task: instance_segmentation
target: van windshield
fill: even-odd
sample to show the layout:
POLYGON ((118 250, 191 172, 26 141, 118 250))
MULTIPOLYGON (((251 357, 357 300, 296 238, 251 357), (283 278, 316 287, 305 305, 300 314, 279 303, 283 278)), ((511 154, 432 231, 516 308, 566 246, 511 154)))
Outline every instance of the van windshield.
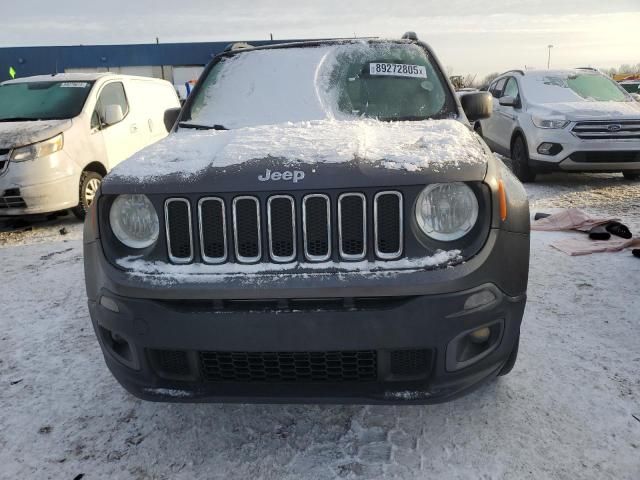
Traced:
POLYGON ((426 49, 413 43, 382 41, 354 41, 352 42, 326 43, 240 52, 222 58, 208 71, 182 120, 190 126, 235 128, 289 122, 366 117, 387 121, 443 118, 457 114, 454 100, 445 83, 444 78, 426 49))
POLYGON ((75 82, 47 81, 10 83, 0 85, 0 122, 40 120, 66 119, 76 117, 81 111, 94 82, 82 81, 75 82))
POLYGON ((524 83, 527 100, 534 103, 551 103, 574 102, 602 102, 607 101, 624 102, 633 101, 629 95, 612 80, 602 75, 594 73, 568 73, 566 74, 554 74, 524 77, 520 80, 524 83))

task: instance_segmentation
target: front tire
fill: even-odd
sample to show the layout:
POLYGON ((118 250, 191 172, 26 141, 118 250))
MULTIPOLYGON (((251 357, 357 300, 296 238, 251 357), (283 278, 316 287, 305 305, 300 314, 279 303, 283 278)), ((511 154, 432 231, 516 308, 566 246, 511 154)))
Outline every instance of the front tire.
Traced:
POLYGON ((81 176, 79 184, 79 203, 76 207, 72 209, 73 214, 80 220, 84 220, 89 208, 93 202, 100 186, 103 177, 99 173, 90 171, 84 171, 81 176))
POLYGON ((640 171, 624 171, 626 172, 622 172, 625 179, 629 180, 633 180, 635 181, 640 180, 640 171))
POLYGON ((526 144, 522 136, 520 135, 516 137, 513 143, 511 151, 511 160, 512 158, 511 167, 513 172, 520 181, 524 183, 534 182, 536 177, 536 172, 530 167, 528 151, 526 144))

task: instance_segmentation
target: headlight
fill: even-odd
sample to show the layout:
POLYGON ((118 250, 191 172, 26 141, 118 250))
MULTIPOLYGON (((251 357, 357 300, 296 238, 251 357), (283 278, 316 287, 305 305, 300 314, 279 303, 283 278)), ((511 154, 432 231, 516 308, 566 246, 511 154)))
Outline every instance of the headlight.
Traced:
POLYGON ((155 209, 149 199, 144 195, 119 195, 113 203, 110 210, 109 217, 111 228, 118 240, 128 247, 136 249, 145 248, 155 243, 159 235, 159 220, 155 209))
POLYGON ((472 229, 478 219, 478 201, 472 189, 462 182, 455 182, 428 185, 418 196, 415 211, 415 216, 418 226, 427 236, 440 241, 453 241, 463 237, 472 229))
POLYGON ((532 115, 532 120, 535 126, 539 128, 546 129, 562 129, 566 127, 569 123, 569 121, 562 119, 545 119, 533 116, 532 115))
POLYGON ((52 154, 63 149, 63 135, 60 134, 48 140, 23 147, 17 148, 13 150, 10 159, 15 162, 31 160, 52 154))

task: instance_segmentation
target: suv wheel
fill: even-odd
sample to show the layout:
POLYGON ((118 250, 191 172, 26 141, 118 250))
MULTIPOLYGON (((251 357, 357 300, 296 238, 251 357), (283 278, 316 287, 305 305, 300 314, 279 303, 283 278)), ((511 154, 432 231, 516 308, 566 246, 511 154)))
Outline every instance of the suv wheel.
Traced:
POLYGON ((74 214, 78 219, 83 220, 96 195, 102 181, 103 176, 98 173, 90 171, 84 171, 81 176, 79 184, 79 204, 74 208, 72 210, 74 214))
POLYGON ((514 367, 517 359, 519 347, 520 334, 518 334, 517 338, 511 353, 506 362, 498 374, 498 376, 504 376, 510 373, 514 367))
POLYGON ((483 137, 482 131, 482 127, 480 123, 481 122, 476 122, 474 126, 474 131, 481 137, 483 137))
POLYGON ((625 179, 630 180, 640 180, 640 171, 624 171, 626 172, 622 172, 625 179))
POLYGON ((516 176, 521 182, 526 183, 535 181, 536 173, 529 165, 529 157, 527 148, 523 137, 518 135, 513 143, 511 151, 511 160, 512 158, 511 166, 512 170, 516 176))

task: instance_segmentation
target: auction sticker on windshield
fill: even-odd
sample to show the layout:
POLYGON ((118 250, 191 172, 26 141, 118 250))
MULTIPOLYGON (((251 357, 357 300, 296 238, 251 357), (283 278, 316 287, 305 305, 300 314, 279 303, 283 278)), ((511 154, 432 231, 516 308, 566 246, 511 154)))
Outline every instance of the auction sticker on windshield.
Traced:
POLYGON ((86 88, 89 84, 85 82, 65 82, 60 85, 61 88, 86 88))
POLYGON ((370 63, 370 75, 397 76, 419 78, 427 78, 426 68, 425 66, 405 64, 383 63, 370 63))

